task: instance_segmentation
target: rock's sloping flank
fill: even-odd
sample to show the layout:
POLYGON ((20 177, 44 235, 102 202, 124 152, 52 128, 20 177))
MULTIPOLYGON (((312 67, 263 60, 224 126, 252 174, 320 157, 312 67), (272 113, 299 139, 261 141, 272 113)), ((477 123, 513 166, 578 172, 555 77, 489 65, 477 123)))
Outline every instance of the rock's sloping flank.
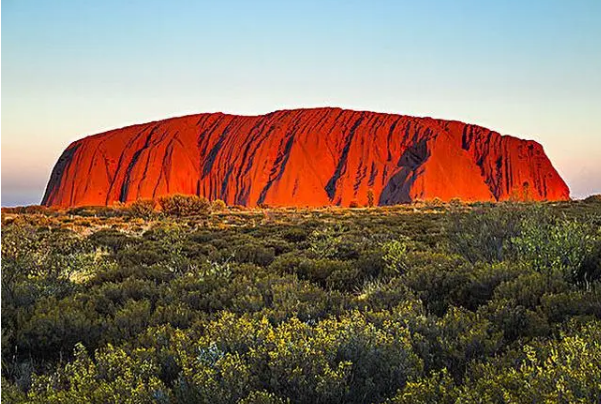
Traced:
POLYGON ((368 189, 372 189, 380 205, 438 198, 446 200, 456 197, 466 201, 506 200, 513 196, 527 194, 534 200, 563 200, 569 198, 569 189, 552 165, 540 144, 500 134, 478 126, 452 121, 330 108, 281 110, 262 116, 239 116, 216 113, 194 115, 127 127, 84 138, 71 144, 62 155, 53 170, 42 203, 49 206, 110 205, 118 201, 127 203, 142 198, 156 198, 165 194, 181 193, 202 195, 212 200, 221 199, 227 203, 252 206, 256 204, 305 206, 346 205, 355 200, 362 204, 367 200, 368 189))

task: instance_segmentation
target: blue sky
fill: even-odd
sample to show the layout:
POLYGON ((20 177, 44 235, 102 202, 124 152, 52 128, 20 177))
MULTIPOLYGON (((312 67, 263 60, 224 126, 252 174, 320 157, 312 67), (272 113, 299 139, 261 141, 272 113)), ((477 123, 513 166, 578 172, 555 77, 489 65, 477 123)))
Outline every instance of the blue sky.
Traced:
POLYGON ((474 1, 470 0, 390 1, 112 1, 2 1, 2 10, 2 206, 39 203, 55 160, 70 142, 84 136, 125 125, 192 113, 218 111, 246 114, 264 113, 283 108, 330 106, 461 120, 540 142, 577 197, 601 192, 601 0, 474 1))

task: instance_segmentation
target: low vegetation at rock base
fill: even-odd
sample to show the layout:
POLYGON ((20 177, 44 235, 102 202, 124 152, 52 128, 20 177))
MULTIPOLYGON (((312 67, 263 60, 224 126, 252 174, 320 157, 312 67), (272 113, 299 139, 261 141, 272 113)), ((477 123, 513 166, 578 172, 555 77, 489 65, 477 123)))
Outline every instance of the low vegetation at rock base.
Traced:
POLYGON ((112 208, 81 208, 59 211, 38 207, 2 209, 2 403, 540 403, 601 403, 601 206, 597 198, 579 202, 474 204, 467 206, 458 201, 387 207, 302 209, 246 209, 200 198, 153 200, 112 208))

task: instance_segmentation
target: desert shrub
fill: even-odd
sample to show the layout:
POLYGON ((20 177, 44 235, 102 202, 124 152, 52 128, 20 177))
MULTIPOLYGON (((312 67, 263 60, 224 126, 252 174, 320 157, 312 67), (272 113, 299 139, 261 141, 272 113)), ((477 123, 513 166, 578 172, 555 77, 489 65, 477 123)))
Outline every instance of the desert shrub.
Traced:
POLYGON ((584 200, 584 202, 591 203, 601 203, 601 194, 596 194, 588 196, 584 200))
MULTIPOLYGON (((569 291, 553 294, 546 294, 541 297, 540 301, 540 305, 537 309, 546 316, 550 324, 567 322, 568 320, 581 317, 588 319, 601 318, 601 300, 596 297, 601 293, 594 289, 589 291, 577 290, 569 291)), ((595 288, 600 287, 596 284, 595 288)))
POLYGON ((421 363, 412 351, 409 332, 399 322, 388 322, 375 326, 369 323, 366 317, 358 313, 352 313, 340 319, 327 319, 314 324, 302 322, 295 318, 274 326, 264 319, 239 318, 228 313, 224 314, 208 326, 206 335, 195 343, 185 339, 181 343, 182 349, 196 352, 194 361, 189 355, 180 355, 182 374, 175 394, 183 399, 213 402, 228 402, 248 396, 250 391, 262 386, 275 395, 295 403, 342 402, 354 403, 364 402, 366 396, 377 403, 420 373, 421 363))
POLYGON ((577 282, 588 288, 592 282, 599 281, 601 278, 601 237, 598 237, 582 261, 580 266, 572 275, 577 282))
POLYGON ((239 401, 239 404, 283 404, 290 403, 290 399, 284 399, 272 393, 263 390, 259 391, 256 390, 249 393, 247 397, 239 401))
POLYGON ((135 241, 132 237, 121 231, 113 229, 101 229, 88 236, 88 240, 92 246, 108 249, 114 252, 116 252, 126 247, 135 243, 135 241))
POLYGON ((453 380, 445 368, 442 371, 434 373, 428 377, 416 382, 408 382, 406 387, 397 394, 397 395, 387 402, 387 404, 427 404, 431 403, 444 404, 456 404, 459 393, 453 380))
POLYGON ((531 339, 535 337, 543 337, 548 336, 551 330, 547 321, 543 314, 536 312, 521 305, 515 305, 514 301, 500 299, 488 304, 479 311, 480 314, 490 320, 494 325, 494 329, 501 332, 506 343, 511 343, 521 338, 526 339, 531 339))
POLYGON ((548 294, 561 293, 570 290, 570 286, 561 276, 556 275, 549 278, 544 274, 530 270, 524 270, 518 276, 499 285, 494 292, 494 299, 510 299, 518 305, 533 309, 538 306, 543 295, 548 294))
POLYGON ((279 275, 288 274, 292 274, 297 273, 299 266, 305 261, 310 259, 304 256, 294 253, 286 253, 288 254, 283 254, 275 258, 275 259, 269 267, 269 270, 279 275))
POLYGON ((402 238, 394 240, 385 243, 382 247, 383 253, 382 257, 386 265, 386 274, 393 275, 399 274, 403 272, 407 269, 407 255, 408 249, 407 242, 407 238, 402 238))
POLYGON ((66 213, 69 215, 81 216, 86 217, 99 217, 106 218, 119 217, 127 215, 127 210, 120 206, 84 206, 68 209, 66 213))
POLYGON ((263 241, 263 246, 268 249, 272 249, 276 256, 293 251, 295 247, 292 243, 280 238, 272 237, 274 238, 269 238, 263 241))
POLYGON ((357 259, 355 264, 360 273, 367 278, 378 278, 386 269, 386 262, 383 257, 382 251, 379 249, 366 249, 362 251, 357 259))
POLYGON ((211 204, 206 198, 193 195, 174 194, 174 195, 159 197, 158 202, 163 212, 168 215, 180 217, 199 215, 204 215, 209 213, 211 208, 211 204))
POLYGON ((464 205, 463 201, 459 198, 451 198, 449 201, 449 206, 452 208, 460 208, 464 206, 464 205))
POLYGON ((149 325, 151 314, 151 306, 149 301, 144 299, 140 300, 135 300, 130 298, 125 300, 125 304, 114 313, 113 319, 105 333, 104 337, 111 341, 115 341, 131 339, 144 330, 149 325))
POLYGON ((52 230, 36 231, 35 227, 25 224, 16 224, 2 230, 2 283, 3 303, 15 304, 19 306, 27 306, 43 296, 52 296, 60 298, 77 289, 78 283, 82 282, 101 260, 86 241, 73 232, 61 230, 52 230))
POLYGON ((299 265, 295 268, 294 272, 299 278, 308 280, 317 284, 323 287, 347 288, 351 288, 360 280, 357 279, 358 271, 349 262, 323 258, 325 259, 310 260, 306 259, 299 262, 299 265))
POLYGON ((47 247, 44 247, 37 236, 35 227, 30 225, 22 224, 14 224, 9 227, 3 226, 2 231, 2 241, 1 246, 2 258, 1 262, 2 268, 1 272, 3 303, 10 299, 14 299, 15 289, 20 283, 28 279, 44 261, 48 253, 47 247))
POLYGON ((128 208, 131 215, 135 217, 148 218, 152 217, 155 213, 156 202, 152 199, 138 199, 131 204, 128 208))
MULTIPOLYGON (((5 377, 3 373, 1 382, 2 390, 2 398, 5 402, 14 403, 27 402, 27 397, 24 391, 25 389, 19 385, 19 381, 14 383, 5 377)), ((29 387, 30 381, 26 382, 27 387, 29 387)))
POLYGON ((542 222, 549 220, 548 210, 541 208, 527 208, 514 204, 504 204, 488 208, 475 208, 466 214, 462 212, 453 212, 449 214, 446 228, 450 251, 461 255, 473 263, 480 261, 492 263, 504 260, 508 254, 509 244, 513 238, 519 235, 523 218, 527 216, 542 222))
POLYGON ((516 251, 518 258, 537 271, 551 276, 552 272, 556 272, 573 281, 586 281, 595 276, 595 269, 590 273, 582 270, 585 262, 592 255, 597 243, 595 238, 599 231, 589 224, 565 219, 554 221, 541 221, 539 217, 528 216, 522 221, 520 233, 511 239, 512 248, 516 251))
POLYGON ((58 374, 47 376, 39 376, 34 379, 32 388, 28 395, 28 401, 32 403, 56 403, 75 402, 106 403, 111 402, 154 403, 159 402, 165 403, 169 402, 168 388, 156 377, 157 366, 146 351, 140 350, 131 355, 124 350, 110 345, 96 354, 94 359, 90 358, 82 345, 77 345, 75 349, 75 360, 59 370, 58 374))
POLYGON ((287 320, 295 316, 302 321, 314 321, 326 316, 331 308, 328 294, 325 290, 314 284, 294 277, 287 277, 285 278, 275 279, 270 282, 269 288, 263 292, 263 298, 269 309, 264 312, 271 320, 277 323, 287 320))
POLYGON ((508 366, 499 360, 475 366, 470 372, 471 376, 468 382, 459 389, 459 400, 467 402, 479 401, 485 399, 491 402, 557 402, 575 403, 580 402, 598 402, 601 397, 601 374, 595 370, 601 366, 601 328, 598 322, 591 322, 577 333, 562 333, 559 340, 537 342, 524 346, 518 360, 508 366))
POLYGON ((387 281, 379 279, 365 280, 363 284, 356 293, 356 305, 362 310, 391 310, 404 303, 410 302, 414 303, 418 300, 415 295, 404 283, 400 278, 394 278, 387 281))
POLYGON ((349 292, 357 289, 363 282, 366 279, 365 274, 360 273, 357 267, 352 262, 346 261, 340 261, 338 262, 334 261, 330 263, 330 273, 326 280, 326 287, 330 289, 334 289, 342 291, 349 292))
POLYGON ((297 243, 305 241, 309 236, 309 234, 306 230, 301 228, 294 227, 284 231, 283 236, 284 239, 290 242, 297 243))
POLYGON ((479 314, 456 308, 451 308, 437 323, 440 333, 437 340, 440 344, 441 351, 437 355, 441 357, 436 361, 436 365, 448 370, 455 380, 461 380, 468 365, 475 361, 492 355, 498 351, 501 346, 502 333, 493 331, 492 325, 489 320, 479 314))
POLYGON ((466 263, 461 257, 451 256, 441 253, 426 253, 416 252, 407 255, 407 270, 401 277, 403 283, 413 291, 423 302, 429 312, 441 316, 445 313, 449 306, 455 302, 455 294, 460 286, 465 285, 468 279, 468 274, 461 268, 466 263))
POLYGON ((249 243, 237 247, 233 255, 235 260, 239 262, 244 262, 253 263, 262 266, 267 266, 272 263, 275 257, 275 252, 273 248, 267 248, 255 243, 251 244, 249 243))
POLYGON ((599 211, 595 204, 578 202, 546 204, 478 204, 449 209, 414 206, 365 209, 271 209, 266 212, 229 210, 227 215, 199 216, 156 215, 161 220, 96 218, 87 220, 92 227, 81 229, 82 218, 11 213, 2 216, 2 398, 8 402, 79 402, 344 403, 532 402, 539 398, 529 386, 550 402, 595 402, 599 320, 601 316, 599 211), (542 257, 531 245, 544 244, 542 257), (76 231, 59 228, 75 225, 76 231))
POLYGON ((436 198, 430 199, 425 201, 426 205, 426 207, 431 209, 434 208, 439 208, 443 206, 444 206, 444 202, 438 197, 434 197, 436 198))
MULTIPOLYGON (((465 264, 457 266, 457 270, 449 275, 460 281, 460 284, 455 283, 455 287, 451 289, 448 296, 449 304, 462 307, 474 311, 488 302, 492 299, 498 287, 503 284, 506 284, 522 275, 522 268, 514 264, 507 262, 492 264, 483 263, 471 264, 465 264)), ((447 283, 454 284, 453 280, 447 283)))
POLYGON ((487 403, 514 402, 518 403, 549 402, 582 403, 597 402, 601 395, 599 372, 593 371, 601 365, 601 347, 599 343, 599 322, 591 322, 583 327, 579 334, 563 332, 559 340, 538 341, 490 361, 472 364, 468 372, 467 380, 459 385, 445 370, 433 374, 426 379, 419 382, 410 382, 389 402, 396 404, 414 403, 418 404, 425 403, 483 402, 487 403))
POLYGON ((223 200, 219 199, 215 199, 211 204, 211 210, 214 212, 222 212, 226 210, 227 209, 227 205, 226 204, 223 200))
POLYGON ((19 330, 19 336, 18 351, 28 352, 37 357, 49 359, 56 358, 62 355, 69 355, 77 343, 82 342, 88 346, 95 347, 100 335, 100 322, 93 309, 81 301, 73 299, 56 300, 55 298, 39 299, 36 305, 32 308, 32 312, 27 321, 23 321, 19 330))
POLYGON ((315 230, 309 236, 310 250, 316 257, 323 258, 333 258, 337 256, 339 252, 339 249, 343 242, 343 235, 344 229, 340 226, 333 226, 315 230))
POLYGON ((46 206, 40 205, 30 205, 28 206, 13 208, 13 213, 32 214, 39 214, 43 215, 48 216, 56 215, 58 213, 46 206))

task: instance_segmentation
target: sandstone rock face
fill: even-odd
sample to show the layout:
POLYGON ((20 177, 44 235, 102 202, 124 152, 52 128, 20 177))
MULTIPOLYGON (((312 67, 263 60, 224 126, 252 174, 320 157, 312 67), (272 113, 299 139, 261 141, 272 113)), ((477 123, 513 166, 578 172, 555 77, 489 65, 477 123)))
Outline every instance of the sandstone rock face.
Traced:
POLYGON ((383 205, 438 198, 445 200, 459 198, 465 201, 491 201, 525 197, 535 200, 563 200, 569 198, 569 189, 552 165, 540 144, 500 134, 478 126, 452 121, 329 108, 278 111, 262 116, 239 116, 216 113, 193 115, 127 127, 87 137, 72 143, 64 152, 54 167, 42 203, 48 206, 68 207, 90 205, 108 205, 176 193, 195 194, 237 205, 307 206, 348 205, 354 200, 362 204, 366 203, 368 190, 372 189, 378 203, 383 205))

